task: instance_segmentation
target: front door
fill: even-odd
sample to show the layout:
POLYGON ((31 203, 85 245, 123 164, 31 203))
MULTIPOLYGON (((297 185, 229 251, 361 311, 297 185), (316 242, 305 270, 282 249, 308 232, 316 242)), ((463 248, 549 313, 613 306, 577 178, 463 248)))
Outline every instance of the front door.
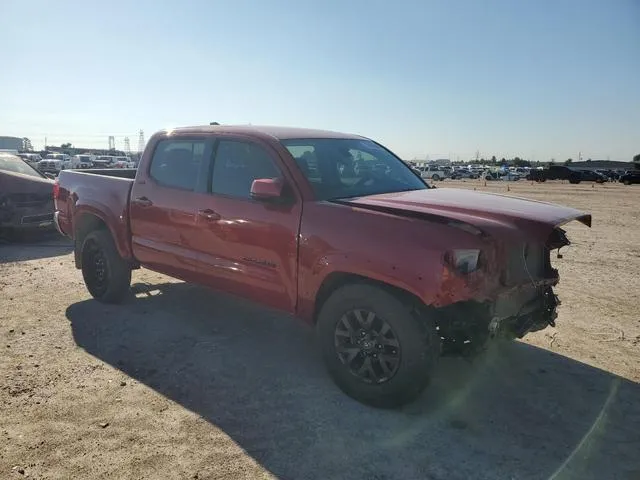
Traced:
POLYGON ((196 240, 204 282, 214 287, 281 310, 294 312, 297 298, 297 266, 298 236, 301 211, 301 200, 294 198, 292 179, 286 177, 278 156, 269 146, 250 139, 225 137, 220 139, 215 149, 207 198, 202 197, 197 221, 200 227, 196 240), (282 178, 289 187, 291 198, 289 202, 277 204, 253 200, 250 195, 252 181, 260 178, 282 178))
POLYGON ((159 141, 155 147, 148 169, 139 173, 132 188, 130 204, 130 217, 132 236, 132 245, 134 256, 142 264, 157 271, 190 281, 196 281, 198 270, 198 259, 192 241, 198 233, 197 211, 198 197, 203 194, 207 183, 207 166, 212 150, 212 140, 200 137, 196 139, 168 138, 159 141))

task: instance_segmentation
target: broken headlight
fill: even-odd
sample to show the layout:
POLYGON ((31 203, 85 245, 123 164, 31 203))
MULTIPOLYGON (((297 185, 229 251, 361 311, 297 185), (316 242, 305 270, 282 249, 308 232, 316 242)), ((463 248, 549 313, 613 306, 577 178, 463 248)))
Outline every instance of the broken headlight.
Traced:
POLYGON ((480 265, 481 250, 477 249, 458 249, 448 252, 446 257, 449 264, 458 272, 464 274, 472 273, 478 269, 480 265))

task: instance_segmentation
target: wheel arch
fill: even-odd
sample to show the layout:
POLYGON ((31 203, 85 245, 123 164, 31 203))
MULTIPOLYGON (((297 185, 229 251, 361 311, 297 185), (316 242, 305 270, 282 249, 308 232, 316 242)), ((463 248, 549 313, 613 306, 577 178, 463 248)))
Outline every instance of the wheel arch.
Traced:
POLYGON ((366 276, 348 272, 338 271, 334 271, 327 275, 320 285, 315 298, 312 319, 312 323, 316 324, 321 308, 329 297, 337 290, 347 285, 360 284, 375 286, 381 288, 399 299, 404 303, 412 304, 416 308, 420 308, 424 304, 416 294, 411 292, 405 288, 366 276))

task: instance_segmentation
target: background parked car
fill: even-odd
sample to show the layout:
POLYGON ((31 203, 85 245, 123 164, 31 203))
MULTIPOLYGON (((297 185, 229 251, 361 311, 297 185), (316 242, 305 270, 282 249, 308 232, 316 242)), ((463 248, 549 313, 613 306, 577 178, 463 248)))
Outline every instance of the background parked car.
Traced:
POLYGON ((43 228, 50 228, 53 224, 53 188, 54 182, 43 175, 24 161, 18 156, 0 152, 0 230, 19 230, 43 228))
POLYGON ((87 169, 93 167, 93 162, 94 156, 90 154, 80 154, 72 156, 69 161, 65 163, 65 168, 74 169, 87 169))
POLYGON ((520 174, 514 171, 510 171, 503 172, 501 176, 501 179, 507 181, 516 181, 520 180, 521 176, 520 174))
POLYGON ((46 155, 45 159, 44 159, 39 162, 37 168, 40 172, 48 172, 57 175, 61 171, 65 169, 65 162, 68 162, 70 159, 70 155, 64 154, 53 153, 46 155))
POLYGON ((16 155, 21 158, 31 166, 37 169, 37 165, 42 159, 41 155, 37 153, 19 153, 16 155))
POLYGON ((471 171, 467 169, 460 168, 453 171, 451 175, 451 179, 475 179, 479 178, 479 174, 475 172, 471 171))
POLYGON ((93 163, 94 167, 99 168, 112 168, 114 163, 115 163, 115 157, 113 156, 101 155, 100 156, 96 156, 93 161, 93 163))
POLYGON ((135 162, 131 161, 132 160, 128 157, 124 156, 119 156, 115 157, 114 162, 112 166, 115 168, 135 168, 135 162))
POLYGON ((429 179, 436 181, 442 180, 447 177, 447 173, 444 168, 439 166, 433 165, 429 165, 424 167, 416 167, 420 170, 422 178, 429 179))
POLYGON ((608 181, 608 177, 596 171, 583 169, 579 171, 580 175, 580 181, 593 181, 599 183, 603 183, 608 181))
POLYGON ((626 185, 636 184, 640 184, 640 170, 630 170, 625 173, 621 176, 620 177, 619 181, 626 185))
POLYGON ((540 170, 538 169, 530 171, 526 178, 529 180, 543 182, 547 180, 567 180, 573 184, 577 184, 583 181, 594 181, 598 183, 603 183, 607 181, 607 177, 593 170, 589 170, 574 168, 563 165, 551 165, 546 169, 540 170))

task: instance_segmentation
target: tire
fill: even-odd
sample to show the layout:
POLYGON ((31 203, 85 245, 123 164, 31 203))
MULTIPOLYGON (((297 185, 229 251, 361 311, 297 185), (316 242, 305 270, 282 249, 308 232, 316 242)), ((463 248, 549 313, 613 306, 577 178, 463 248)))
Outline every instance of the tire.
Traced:
POLYGON ((623 184, 626 185, 631 185, 631 181, 629 180, 623 180, 623 184))
POLYGON ((330 375, 342 391, 359 402, 379 408, 395 408, 410 402, 417 398, 427 385, 431 374, 441 353, 441 341, 432 319, 419 317, 408 306, 384 289, 366 284, 354 284, 345 286, 335 291, 322 306, 316 327, 325 364, 330 375), (378 337, 368 335, 362 340, 355 311, 360 311, 361 318, 368 319, 371 311, 375 315, 371 323, 371 331, 377 330, 378 337), (339 342, 356 352, 350 360, 343 351, 341 358, 339 342), (359 367, 364 368, 369 357, 369 369, 366 373, 369 378, 364 378, 355 372, 359 367), (391 339, 379 335, 385 322, 389 327, 386 333, 391 339), (395 366, 380 359, 382 355, 395 361, 395 366), (369 372, 379 373, 382 378, 373 378, 369 372), (356 344, 355 339, 365 342, 365 347, 356 344), (383 371, 382 362, 392 371, 383 371), (345 318, 351 328, 345 329, 345 318))
POLYGON ((437 181, 441 180, 440 179, 440 176, 438 174, 434 174, 432 177, 432 180, 437 181))
POLYGON ((110 232, 103 230, 97 230, 88 234, 83 242, 81 251, 82 261, 82 272, 85 284, 90 294, 97 300, 104 303, 120 303, 128 294, 131 282, 131 267, 118 253, 110 232))
POLYGON ((579 184, 581 180, 579 179, 581 178, 574 177, 570 177, 569 179, 569 183, 572 184, 579 184))

